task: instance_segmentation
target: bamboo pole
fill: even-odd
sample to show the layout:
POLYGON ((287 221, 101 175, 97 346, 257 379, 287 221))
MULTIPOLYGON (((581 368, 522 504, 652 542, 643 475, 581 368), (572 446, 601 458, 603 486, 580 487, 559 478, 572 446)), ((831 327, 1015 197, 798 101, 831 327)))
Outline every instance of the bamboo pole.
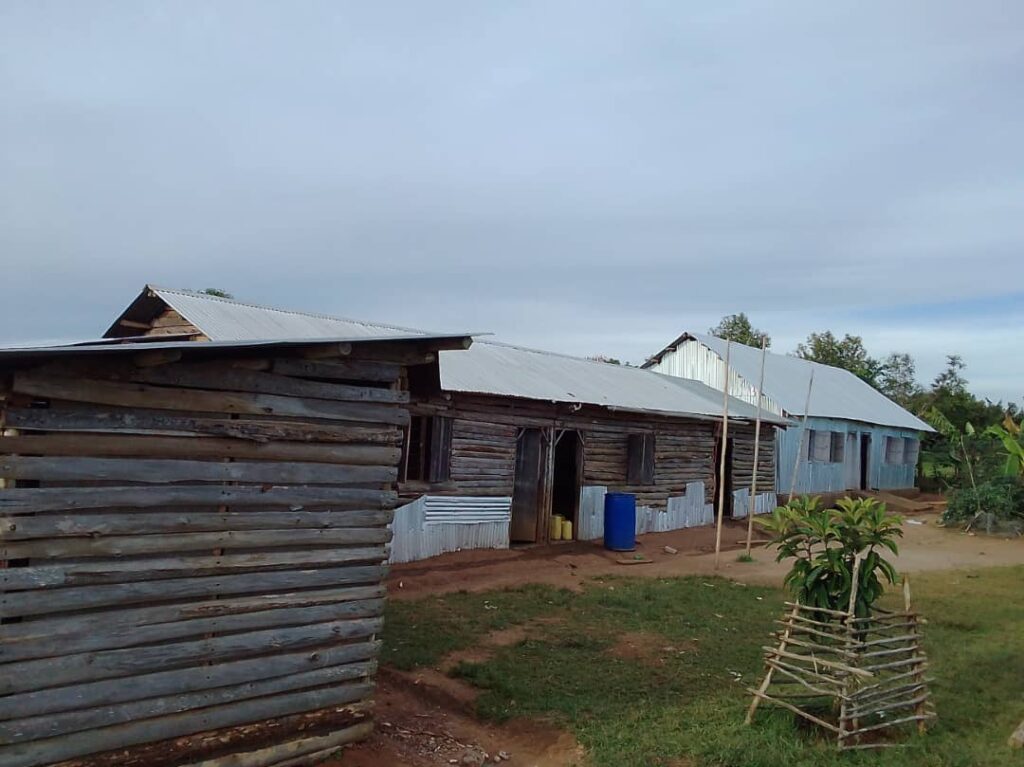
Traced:
POLYGON ((724 375, 723 398, 723 417, 719 460, 718 491, 718 503, 716 529, 714 570, 717 570, 719 566, 722 530, 724 513, 726 456, 728 451, 728 411, 730 364, 731 341, 727 340, 724 375))
POLYGON ((803 448, 811 396, 814 379, 814 368, 812 367, 808 385, 804 411, 801 424, 793 469, 787 502, 792 500, 794 495, 798 474, 799 465, 803 448))
POLYGON ((746 544, 745 550, 748 557, 750 556, 752 542, 753 526, 756 504, 756 492, 761 428, 762 398, 767 340, 765 335, 762 339, 760 372, 757 393, 757 405, 755 427, 755 437, 753 461, 753 469, 751 483, 746 544))

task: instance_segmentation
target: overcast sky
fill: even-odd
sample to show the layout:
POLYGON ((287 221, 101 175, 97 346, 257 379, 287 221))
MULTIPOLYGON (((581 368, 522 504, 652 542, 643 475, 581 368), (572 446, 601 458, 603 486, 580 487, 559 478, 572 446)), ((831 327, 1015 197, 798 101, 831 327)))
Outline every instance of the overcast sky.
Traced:
POLYGON ((910 351, 923 382, 935 377, 947 352, 963 354, 972 388, 988 397, 1021 401, 1024 391, 1024 3, 951 0, 663 3, 297 2, 4 2, 0 4, 0 343, 98 336, 147 281, 171 287, 220 287, 253 302, 442 330, 492 331, 506 341, 582 355, 601 353, 638 362, 685 330, 704 331, 724 314, 745 310, 784 353, 814 329, 861 334, 873 355, 910 351))

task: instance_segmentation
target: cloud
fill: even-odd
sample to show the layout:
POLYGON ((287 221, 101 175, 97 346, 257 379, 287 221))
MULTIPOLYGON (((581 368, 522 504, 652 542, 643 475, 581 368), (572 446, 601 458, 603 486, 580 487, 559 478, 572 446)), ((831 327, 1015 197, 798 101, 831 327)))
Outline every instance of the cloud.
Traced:
POLYGON ((400 4, 270 3, 6 3, 0 13, 0 244, 5 266, 0 338, 10 341, 98 334, 145 281, 188 287, 220 286, 259 302, 436 328, 492 330, 508 340, 580 354, 601 352, 638 361, 687 328, 705 329, 727 313, 746 310, 788 350, 812 329, 863 334, 873 352, 911 351, 925 380, 937 372, 947 351, 965 352, 973 385, 988 396, 1019 399, 1023 258, 1024 187, 1020 182, 1024 7, 1003 3, 769 3, 748 1, 697 7, 651 3, 400 4))

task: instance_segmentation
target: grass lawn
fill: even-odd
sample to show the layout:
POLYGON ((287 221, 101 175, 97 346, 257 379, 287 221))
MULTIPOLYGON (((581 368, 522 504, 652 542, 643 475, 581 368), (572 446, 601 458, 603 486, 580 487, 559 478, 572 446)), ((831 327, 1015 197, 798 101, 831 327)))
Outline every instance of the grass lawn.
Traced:
POLYGON ((582 595, 539 585, 481 594, 460 593, 414 601, 389 603, 383 662, 404 669, 436 665, 448 652, 478 646, 491 631, 530 622, 526 640, 496 649, 483 663, 462 663, 451 672, 483 690, 476 707, 481 717, 499 721, 521 715, 546 718, 572 731, 587 750, 593 765, 623 767, 647 765, 727 765, 731 767, 826 767, 830 765, 893 765, 979 767, 1024 763, 1024 756, 1007 748, 1007 737, 1024 716, 1024 567, 914 576, 915 605, 930 622, 925 628, 938 720, 927 735, 911 737, 907 749, 839 754, 823 736, 795 723, 793 715, 763 705, 752 728, 742 724, 749 697, 744 688, 757 683, 762 672, 761 649, 782 609, 783 592, 701 577, 666 579, 606 578, 590 582, 582 595))

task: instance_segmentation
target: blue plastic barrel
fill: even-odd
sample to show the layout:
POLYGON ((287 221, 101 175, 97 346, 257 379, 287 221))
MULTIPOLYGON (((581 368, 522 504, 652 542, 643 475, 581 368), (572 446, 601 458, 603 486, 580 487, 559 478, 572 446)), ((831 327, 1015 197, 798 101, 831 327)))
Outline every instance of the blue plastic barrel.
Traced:
POLYGON ((613 551, 633 551, 636 547, 635 531, 636 527, 636 498, 634 494, 613 492, 605 494, 604 511, 604 544, 606 549, 613 551))

